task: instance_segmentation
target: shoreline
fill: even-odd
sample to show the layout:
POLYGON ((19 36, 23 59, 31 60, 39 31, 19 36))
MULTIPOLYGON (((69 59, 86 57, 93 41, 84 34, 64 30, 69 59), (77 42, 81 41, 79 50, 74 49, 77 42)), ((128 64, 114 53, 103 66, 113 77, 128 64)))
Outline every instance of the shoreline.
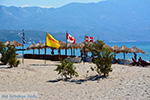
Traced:
POLYGON ((56 68, 55 64, 61 64, 57 61, 46 61, 46 65, 44 64, 44 60, 25 59, 24 58, 25 62, 24 64, 20 64, 19 67, 7 69, 8 66, 6 66, 0 65, 0 92, 37 92, 38 98, 40 100, 71 100, 92 100, 116 100, 120 99, 143 100, 150 99, 150 84, 149 86, 150 80, 150 67, 145 67, 131 66, 114 64, 112 65, 113 71, 114 72, 110 72, 110 76, 109 77, 104 79, 100 78, 96 80, 88 77, 92 76, 96 76, 96 72, 89 71, 88 76, 86 75, 87 70, 90 70, 91 65, 92 66, 96 66, 95 64, 89 63, 75 63, 74 66, 78 68, 76 70, 80 76, 76 78, 72 78, 70 81, 66 81, 60 80, 61 76, 57 74, 57 72, 53 70, 56 68))

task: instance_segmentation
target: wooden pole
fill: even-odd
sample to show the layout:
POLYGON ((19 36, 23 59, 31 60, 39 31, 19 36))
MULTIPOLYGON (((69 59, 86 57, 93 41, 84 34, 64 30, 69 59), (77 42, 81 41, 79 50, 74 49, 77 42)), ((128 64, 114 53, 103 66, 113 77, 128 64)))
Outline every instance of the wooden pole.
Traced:
POLYGON ((75 47, 74 49, 74 57, 75 55, 75 47))
POLYGON ((71 57, 72 55, 72 47, 71 49, 71 57))
POLYGON ((59 47, 58 53, 59 51, 59 55, 61 55, 61 51, 59 47))
POLYGON ((124 60, 125 58, 125 52, 124 54, 124 60))
POLYGON ((40 56, 40 49, 38 49, 39 53, 40 56))

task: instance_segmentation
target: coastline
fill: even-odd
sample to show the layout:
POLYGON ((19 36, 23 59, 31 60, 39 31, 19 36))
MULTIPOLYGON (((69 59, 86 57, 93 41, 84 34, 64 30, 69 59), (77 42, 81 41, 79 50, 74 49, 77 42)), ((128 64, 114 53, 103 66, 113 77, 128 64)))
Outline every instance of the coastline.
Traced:
MULTIPOLYGON (((149 52, 150 48, 150 42, 107 42, 105 43, 111 47, 114 45, 118 46, 119 47, 123 46, 124 45, 130 48, 134 47, 135 46, 136 46, 145 52, 146 52, 146 54, 138 53, 137 54, 137 58, 142 57, 142 59, 147 60, 145 61, 149 61, 150 51, 149 52)), ((134 55, 133 53, 127 53, 126 55, 126 59, 131 60, 134 55)), ((119 53, 116 55, 116 59, 123 59, 123 53, 119 53)), ((27 50, 23 53, 26 54, 33 54, 33 50, 27 50)), ((75 53, 76 56, 80 56, 80 49, 77 49, 75 53)), ((51 49, 47 49, 47 54, 51 54, 51 49)), ((40 53, 43 54, 45 53, 44 49, 42 49, 41 48, 40 53)), ((65 53, 65 50, 61 50, 62 55, 66 54, 65 53)), ((71 53, 69 49, 67 52, 68 55, 71 55, 71 53)), ((17 51, 18 54, 21 55, 22 55, 22 52, 21 51, 17 51)), ((35 49, 35 54, 38 54, 38 49, 35 49)), ((54 53, 57 54, 58 54, 58 50, 54 50, 54 53)), ((25 48, 26 48, 31 44, 25 44, 25 48)), ((91 56, 90 52, 88 55, 89 56, 91 56)))
POLYGON ((114 64, 112 65, 113 71, 114 72, 111 72, 109 77, 105 79, 101 78, 100 78, 96 80, 89 76, 95 76, 96 72, 89 71, 88 75, 86 75, 91 66, 95 66, 95 64, 89 63, 75 63, 74 66, 77 67, 77 71, 80 77, 76 78, 72 78, 70 81, 66 81, 60 80, 61 76, 57 74, 57 72, 53 70, 56 68, 56 64, 61 64, 57 61, 46 61, 46 64, 44 64, 44 60, 24 59, 25 63, 24 64, 20 64, 19 67, 15 68, 8 69, 7 66, 0 65, 0 92, 37 92, 39 100, 72 100, 116 100, 120 99, 141 100, 145 100, 150 99, 150 84, 149 86, 150 80, 150 67, 145 67, 131 66, 114 64))

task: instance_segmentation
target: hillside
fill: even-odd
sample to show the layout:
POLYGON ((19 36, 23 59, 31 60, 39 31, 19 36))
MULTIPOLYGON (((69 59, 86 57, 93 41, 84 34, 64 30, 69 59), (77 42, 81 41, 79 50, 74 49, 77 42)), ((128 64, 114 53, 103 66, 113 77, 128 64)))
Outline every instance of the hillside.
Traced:
MULTIPOLYGON (((41 42, 45 42, 46 40, 46 33, 45 31, 31 30, 26 30, 24 31, 25 35, 25 38, 27 43, 30 43, 35 42, 33 43, 41 42)), ((0 40, 4 42, 6 42, 8 40, 12 41, 14 40, 18 41, 22 43, 22 31, 16 30, 7 30, 1 29, 0 32, 0 38, 1 38, 0 40)), ((49 33, 55 38, 59 40, 65 41, 65 33, 53 33, 47 32, 49 33)))
MULTIPOLYGON (((10 7, 0 6, 0 29, 15 30, 23 30, 21 29, 30 30, 39 30, 43 31, 39 33, 30 32, 30 38, 34 38, 38 33, 37 40, 38 41, 43 41, 43 37, 40 37, 41 35, 43 36, 43 32, 47 32, 60 34, 65 34, 66 30, 77 39, 78 43, 79 42, 83 40, 85 35, 93 36, 96 39, 101 39, 106 41, 115 42, 115 41, 119 42, 142 41, 149 41, 150 35, 149 36, 150 30, 150 6, 149 8, 150 1, 146 0, 106 0, 108 1, 104 1, 96 3, 72 3, 59 8, 51 8, 29 7, 10 7)), ((4 41, 6 37, 4 33, 0 39, 4 41)), ((15 39, 15 35, 13 38, 15 39)))

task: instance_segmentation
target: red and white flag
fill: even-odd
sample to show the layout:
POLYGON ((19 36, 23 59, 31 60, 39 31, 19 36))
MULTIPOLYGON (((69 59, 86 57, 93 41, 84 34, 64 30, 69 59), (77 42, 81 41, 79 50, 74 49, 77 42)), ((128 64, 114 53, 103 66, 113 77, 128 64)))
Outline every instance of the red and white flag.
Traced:
POLYGON ((74 37, 73 37, 69 34, 67 32, 67 41, 73 44, 75 43, 75 41, 74 37))
POLYGON ((93 37, 85 36, 85 42, 93 42, 94 38, 93 37))

